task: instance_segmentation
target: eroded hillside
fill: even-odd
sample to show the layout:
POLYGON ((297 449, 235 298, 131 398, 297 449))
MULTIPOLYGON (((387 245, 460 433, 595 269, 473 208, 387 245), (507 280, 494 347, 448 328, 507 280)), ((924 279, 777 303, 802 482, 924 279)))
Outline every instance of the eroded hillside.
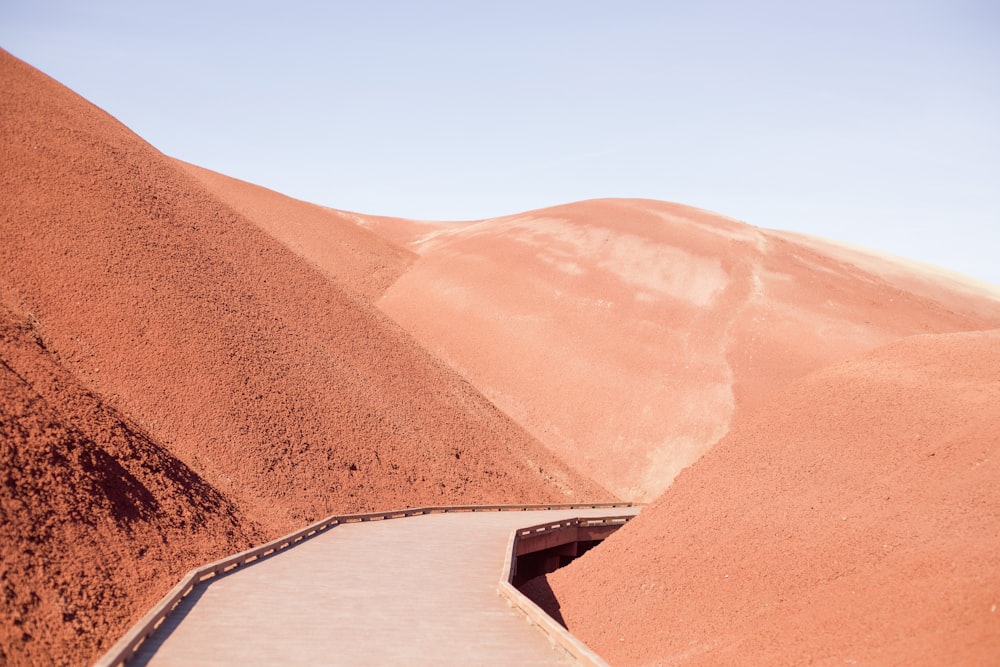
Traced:
POLYGON ((140 427, 106 405, 59 364, 29 320, 20 320, 0 307, 0 589, 0 661, 4 664, 85 664, 110 643, 190 568, 246 548, 262 538, 262 531, 213 486, 155 442, 140 427))
MULTIPOLYGON (((10 361, 17 345, 4 342, 2 410, 4 429, 4 581, 3 616, 18 628, 4 646, 10 663, 83 663, 108 646, 187 565, 280 534, 330 513, 446 503, 560 501, 611 497, 563 463, 368 301, 384 277, 353 287, 290 251, 205 188, 201 182, 101 110, 5 52, 0 53, 0 294, 0 302, 16 328, 25 326, 63 386, 88 397, 93 407, 116 439, 111 445, 64 415, 66 394, 42 390, 10 361), (74 504, 78 485, 88 490, 74 504)), ((374 245, 344 250, 356 273, 368 271, 381 248, 396 258, 384 264, 390 278, 408 254, 376 239, 374 245)))
POLYGON ((855 257, 687 206, 644 200, 595 200, 478 222, 432 225, 391 220, 364 219, 360 222, 415 251, 419 258, 377 301, 380 307, 560 457, 577 463, 588 475, 622 498, 652 500, 728 431, 734 418, 751 411, 786 382, 896 339, 918 333, 962 331, 1000 326, 1000 303, 993 294, 972 291, 921 271, 907 271, 888 261, 860 263, 855 257))
POLYGON ((569 629, 614 665, 991 664, 1000 653, 1000 458, 1000 330, 911 337, 795 381, 734 427, 727 437, 680 477, 666 493, 600 547, 547 578, 569 629))

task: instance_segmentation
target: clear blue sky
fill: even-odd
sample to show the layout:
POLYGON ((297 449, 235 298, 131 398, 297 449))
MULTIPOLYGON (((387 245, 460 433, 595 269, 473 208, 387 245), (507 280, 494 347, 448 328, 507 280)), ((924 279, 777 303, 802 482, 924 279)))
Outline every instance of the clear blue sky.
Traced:
POLYGON ((165 153, 314 202, 363 212, 429 219, 476 219, 593 197, 632 196, 677 201, 717 211, 759 226, 803 231, 939 264, 1000 285, 1000 4, 994 0, 921 2, 646 2, 612 1, 460 2, 189 2, 0 0, 0 45, 104 108, 165 153))

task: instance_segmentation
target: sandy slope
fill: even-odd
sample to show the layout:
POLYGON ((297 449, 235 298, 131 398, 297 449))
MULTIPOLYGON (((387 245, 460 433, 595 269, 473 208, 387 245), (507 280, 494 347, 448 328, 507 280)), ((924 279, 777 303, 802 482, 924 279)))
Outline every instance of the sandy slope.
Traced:
POLYGON ((86 662, 187 567, 331 512, 431 503, 595 499, 607 497, 599 483, 621 495, 651 499, 736 424, 728 437, 621 536, 554 579, 567 619, 611 658, 640 662, 668 656, 716 661, 802 662, 808 655, 839 662, 838 646, 885 661, 944 655, 933 619, 959 640, 954 655, 975 658, 994 648, 996 632, 972 612, 996 586, 995 567, 996 503, 988 434, 996 432, 996 333, 915 338, 811 376, 770 400, 787 383, 906 335, 1000 327, 1000 307, 991 295, 793 235, 756 229, 698 209, 637 199, 592 201, 474 223, 429 223, 356 215, 317 207, 165 157, 101 111, 4 52, 0 54, 0 388, 3 630, 0 645, 8 662, 86 662), (619 564, 625 566, 625 593, 606 599, 619 564), (877 585, 893 608, 855 592, 877 585), (649 628, 645 636, 606 633, 621 627, 649 628), (749 583, 730 595, 741 571, 749 583))
POLYGON ((98 109, 7 55, 2 75, 11 93, 3 100, 4 151, 3 192, 1 262, 14 306, 36 318, 45 343, 91 387, 123 408, 156 438, 226 489, 232 488, 273 515, 282 528, 333 509, 369 507, 387 502, 440 500, 468 492, 469 499, 564 493, 542 479, 535 463, 565 478, 568 498, 578 481, 466 383, 432 357, 384 315, 273 240, 214 197, 184 171, 98 109))
MULTIPOLYGON (((136 426, 145 446, 198 482, 164 487, 161 496, 180 509, 195 504, 203 513, 188 523, 207 525, 241 515, 255 536, 273 536, 332 512, 440 503, 566 500, 609 497, 601 488, 577 475, 365 299, 406 262, 406 254, 386 244, 362 242, 340 254, 354 276, 385 259, 385 276, 348 286, 278 243, 207 190, 190 172, 152 148, 107 114, 5 52, 0 56, 0 302, 17 322, 26 322, 47 356, 102 409, 136 426)), ((39 404, 30 392, 64 406, 12 372, 5 374, 0 413, 16 434, 16 458, 3 463, 14 475, 0 493, 10 518, 4 549, 29 554, 39 513, 47 516, 47 558, 9 573, 3 612, 49 618, 60 608, 39 582, 56 581, 99 550, 101 563, 142 544, 122 522, 105 521, 98 546, 93 531, 78 531, 69 511, 107 513, 96 491, 72 505, 73 484, 97 474, 77 469, 102 441, 92 436, 61 436, 61 419, 23 406, 39 404), (52 484, 53 507, 25 508, 20 505, 43 484, 52 484), (52 442, 66 449, 68 437, 79 452, 46 460, 52 442), (55 431, 20 425, 22 412, 31 423, 53 419, 55 431)), ((117 570, 64 593, 72 603, 92 610, 99 599, 129 599, 121 614, 79 621, 80 640, 72 642, 52 623, 38 625, 32 640, 3 646, 14 660, 72 660, 99 643, 114 641, 123 619, 149 600, 149 591, 166 592, 185 557, 146 589, 135 584, 148 570, 117 570)), ((236 533, 231 542, 199 543, 192 558, 244 543, 250 533, 236 533)), ((161 553, 189 548, 179 522, 161 553)), ((115 490, 124 484, 111 471, 92 483, 115 490)), ((124 444, 109 455, 111 469, 122 462, 124 444)))
POLYGON ((332 277, 340 284, 368 300, 379 297, 408 267, 415 259, 415 254, 356 224, 360 218, 351 214, 296 200, 270 190, 182 162, 177 160, 178 165, 197 179, 224 203, 269 234, 278 238, 297 254, 332 277))
POLYGON ((549 578, 568 626, 614 665, 996 664, 1000 648, 1000 330, 910 337, 792 383, 733 429, 725 439, 677 480, 661 498, 599 548, 549 578))
POLYGON ((248 547, 261 534, 221 493, 85 388, 44 347, 31 322, 19 320, 0 307, 0 532, 0 664, 86 664, 159 598, 189 568, 248 547))
POLYGON ((880 276, 884 280, 895 287, 952 305, 957 311, 977 313, 994 320, 1000 312, 1000 287, 948 269, 850 244, 794 232, 768 230, 769 234, 806 246, 880 276))
POLYGON ((938 284, 933 292, 913 290, 882 278, 871 264, 862 267, 832 253, 698 209, 668 203, 639 200, 594 200, 473 223, 430 224, 367 220, 363 224, 416 252, 420 257, 385 293, 378 305, 559 456, 577 462, 587 474, 621 497, 651 500, 724 434, 738 412, 750 410, 788 380, 908 334, 1000 327, 1000 301, 938 284))

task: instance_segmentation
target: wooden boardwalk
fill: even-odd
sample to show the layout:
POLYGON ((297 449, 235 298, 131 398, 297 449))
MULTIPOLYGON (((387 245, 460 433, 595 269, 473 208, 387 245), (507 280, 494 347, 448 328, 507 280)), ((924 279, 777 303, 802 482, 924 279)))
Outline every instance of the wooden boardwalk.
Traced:
POLYGON ((638 509, 608 508, 507 512, 456 512, 370 522, 342 524, 285 551, 215 579, 187 597, 129 664, 158 666, 272 665, 276 664, 377 666, 390 665, 572 665, 568 655, 552 648, 548 639, 496 593, 510 533, 513 529, 565 518, 637 513, 638 509))

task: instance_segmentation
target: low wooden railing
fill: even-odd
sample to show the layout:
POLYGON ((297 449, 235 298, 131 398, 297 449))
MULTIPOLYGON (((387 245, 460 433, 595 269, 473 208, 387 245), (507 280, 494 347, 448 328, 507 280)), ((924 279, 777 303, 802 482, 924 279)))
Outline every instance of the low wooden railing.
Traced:
POLYGON ((595 527, 622 526, 636 515, 619 516, 592 518, 574 518, 551 522, 514 530, 510 536, 504 564, 498 586, 498 593, 507 600, 510 605, 523 613, 527 620, 535 625, 547 636, 553 645, 559 647, 586 667, 610 667, 604 660, 513 585, 517 567, 517 557, 524 551, 518 547, 522 540, 533 540, 542 536, 572 531, 574 535, 569 541, 577 540, 581 530, 595 527))
POLYGON ((510 504, 480 505, 436 506, 371 513, 333 515, 287 535, 261 545, 192 570, 146 614, 106 653, 95 663, 95 667, 118 667, 123 665, 136 654, 143 642, 153 635, 164 621, 197 586, 213 578, 293 546, 341 524, 394 519, 446 512, 519 511, 630 507, 632 503, 576 503, 572 504, 544 504, 522 505, 510 504))

